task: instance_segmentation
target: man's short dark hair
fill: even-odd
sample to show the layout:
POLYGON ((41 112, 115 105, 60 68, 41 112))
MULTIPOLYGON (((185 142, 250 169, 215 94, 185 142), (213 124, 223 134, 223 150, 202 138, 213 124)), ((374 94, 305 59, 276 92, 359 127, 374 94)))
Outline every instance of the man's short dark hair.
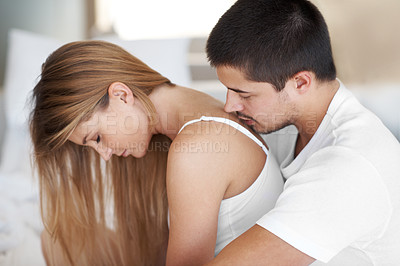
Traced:
POLYGON ((307 0, 238 0, 219 20, 209 36, 206 49, 209 62, 213 67, 228 66, 239 69, 245 73, 247 79, 254 81, 271 83, 278 91, 284 88, 287 81, 297 73, 301 71, 312 71, 320 81, 327 81, 336 79, 336 71, 333 59, 328 29, 323 17, 317 8, 307 0))

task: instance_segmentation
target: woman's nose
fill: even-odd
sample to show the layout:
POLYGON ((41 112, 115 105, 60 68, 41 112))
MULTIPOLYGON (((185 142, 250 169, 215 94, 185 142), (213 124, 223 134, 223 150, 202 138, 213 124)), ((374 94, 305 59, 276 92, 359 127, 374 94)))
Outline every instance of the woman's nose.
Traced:
POLYGON ((98 145, 96 148, 96 150, 105 161, 108 161, 111 157, 113 153, 112 149, 107 147, 104 145, 98 145))

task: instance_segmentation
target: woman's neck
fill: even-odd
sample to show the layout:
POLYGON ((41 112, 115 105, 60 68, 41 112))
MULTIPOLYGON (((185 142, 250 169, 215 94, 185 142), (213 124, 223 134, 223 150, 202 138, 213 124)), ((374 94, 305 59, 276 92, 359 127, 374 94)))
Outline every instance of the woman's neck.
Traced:
POLYGON ((149 97, 155 107, 158 119, 158 121, 154 129, 154 134, 163 134, 167 136, 172 140, 176 137, 181 127, 187 122, 191 120, 196 119, 204 115, 213 116, 220 116, 229 117, 229 115, 223 111, 223 103, 203 93, 176 85, 176 86, 163 85, 153 90, 149 97))
POLYGON ((155 127, 154 125, 153 134, 162 134, 167 136, 173 140, 177 134, 177 130, 178 124, 177 117, 175 114, 179 112, 179 106, 171 104, 171 100, 170 96, 175 93, 173 91, 174 88, 167 85, 163 85, 154 89, 149 96, 150 99, 154 106, 156 110, 157 121, 155 127))

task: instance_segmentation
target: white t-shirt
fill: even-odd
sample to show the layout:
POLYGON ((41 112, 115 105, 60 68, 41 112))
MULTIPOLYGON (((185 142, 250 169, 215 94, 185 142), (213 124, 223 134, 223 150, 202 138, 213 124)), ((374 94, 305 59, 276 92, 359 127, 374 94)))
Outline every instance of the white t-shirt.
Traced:
POLYGON ((400 145, 397 140, 376 116, 362 106, 352 94, 342 84, 334 97, 322 122, 314 136, 294 160, 294 150, 298 131, 292 126, 265 137, 270 148, 276 156, 283 175, 286 180, 283 193, 279 197, 275 208, 260 219, 257 223, 299 250, 316 259, 315 265, 400 265, 400 145))
POLYGON ((258 144, 267 156, 263 169, 251 186, 241 193, 230 198, 222 200, 220 207, 218 218, 218 222, 217 237, 215 251, 215 256, 228 244, 236 238, 256 224, 257 220, 261 218, 266 213, 272 209, 275 205, 276 201, 283 189, 283 179, 280 171, 279 166, 274 157, 267 149, 263 143, 254 136, 251 132, 241 125, 229 119, 218 117, 208 117, 204 116, 199 119, 192 120, 183 125, 179 132, 181 132, 187 125, 202 121, 212 121, 227 124, 244 134, 258 144))

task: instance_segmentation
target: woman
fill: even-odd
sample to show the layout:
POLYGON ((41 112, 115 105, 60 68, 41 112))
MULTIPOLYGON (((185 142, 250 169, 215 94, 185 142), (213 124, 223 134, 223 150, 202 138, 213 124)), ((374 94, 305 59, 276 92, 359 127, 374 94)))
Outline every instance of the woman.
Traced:
POLYGON ((254 224, 265 213, 272 208, 282 188, 282 179, 276 163, 259 137, 238 123, 238 118, 224 112, 222 103, 203 93, 176 85, 118 46, 102 41, 83 41, 66 44, 51 54, 43 65, 41 77, 33 92, 33 109, 30 122, 31 134, 34 146, 34 156, 40 182, 42 216, 46 229, 41 239, 47 263, 53 265, 185 265, 206 263, 227 244, 254 224))

